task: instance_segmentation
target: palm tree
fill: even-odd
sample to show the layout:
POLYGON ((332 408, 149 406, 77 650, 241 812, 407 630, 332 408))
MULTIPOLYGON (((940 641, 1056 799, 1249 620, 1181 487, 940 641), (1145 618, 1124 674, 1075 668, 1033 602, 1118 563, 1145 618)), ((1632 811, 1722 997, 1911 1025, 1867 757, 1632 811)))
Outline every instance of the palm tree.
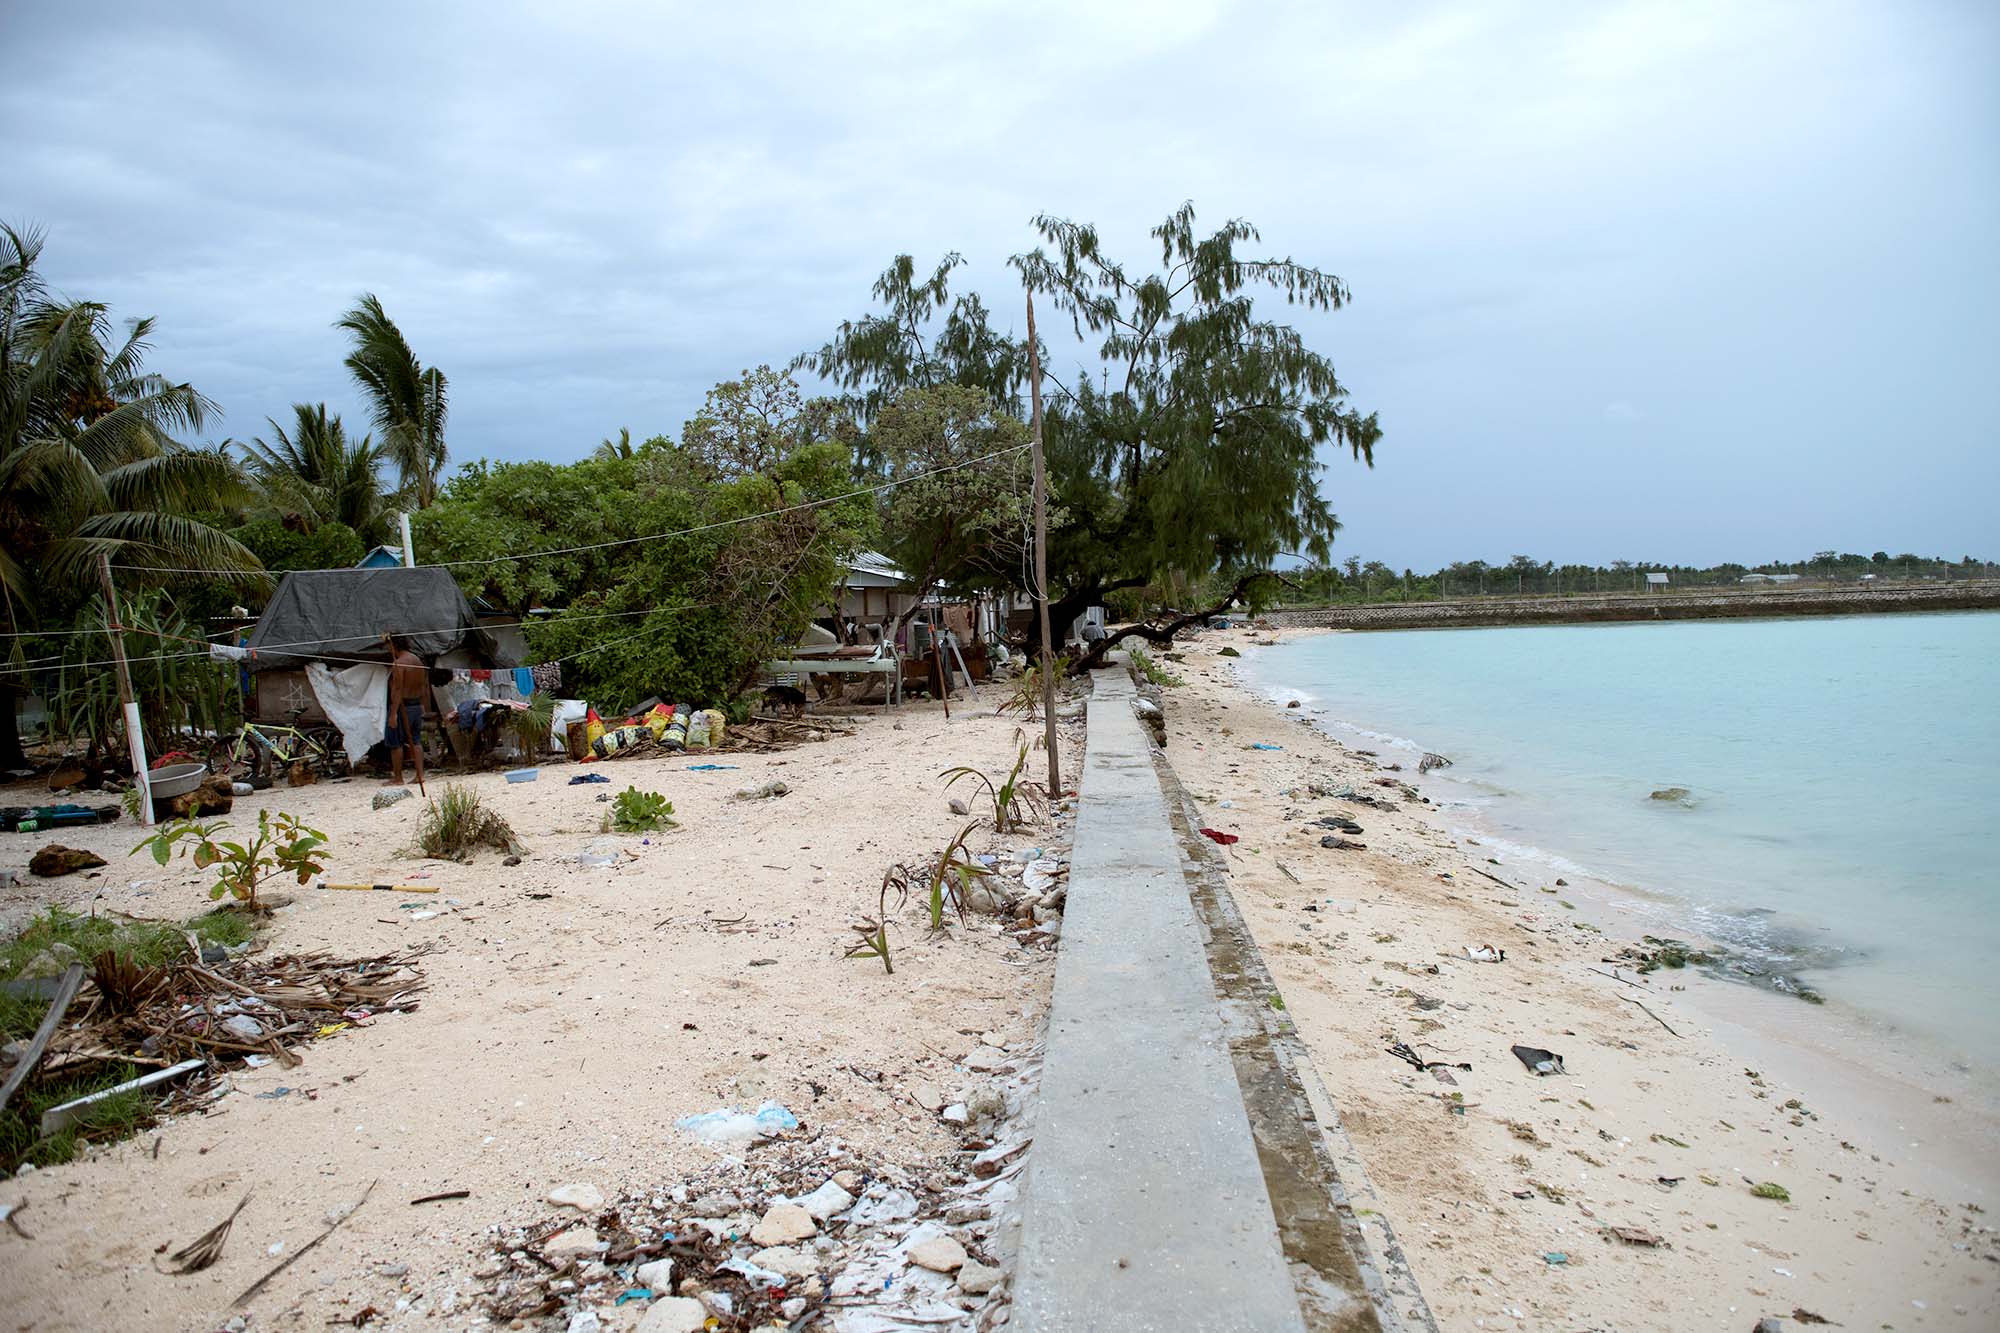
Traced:
MULTIPOLYGON (((107 309, 100 303, 52 300, 36 268, 45 238, 39 230, 0 225, 0 622, 11 634, 40 628, 38 609, 53 592, 70 601, 91 582, 100 555, 123 567, 242 582, 265 580, 255 554, 190 514, 227 505, 242 486, 242 473, 222 450, 191 448, 174 437, 176 432, 201 429, 216 406, 187 383, 176 384, 142 367, 154 321, 130 320, 126 338, 115 343, 107 309)), ((22 677, 0 670, 0 766, 19 766, 20 756, 14 705, 22 677)))
POLYGON ((635 456, 629 428, 621 427, 616 441, 607 438, 601 442, 593 452, 592 458, 597 461, 629 460, 635 456))
POLYGON ((352 334, 354 343, 345 365, 369 398, 374 429, 382 436, 381 454, 396 467, 404 491, 419 510, 435 501, 448 453, 444 435, 448 406, 446 377, 436 367, 426 368, 416 359, 403 334, 373 294, 363 294, 355 308, 345 313, 335 326, 352 334))
POLYGON ((275 441, 259 438, 240 444, 248 473, 268 505, 280 517, 295 522, 308 533, 331 521, 345 524, 370 544, 386 538, 386 501, 378 470, 381 454, 368 436, 350 443, 339 415, 330 414, 325 404, 296 403, 292 434, 268 417, 275 441))

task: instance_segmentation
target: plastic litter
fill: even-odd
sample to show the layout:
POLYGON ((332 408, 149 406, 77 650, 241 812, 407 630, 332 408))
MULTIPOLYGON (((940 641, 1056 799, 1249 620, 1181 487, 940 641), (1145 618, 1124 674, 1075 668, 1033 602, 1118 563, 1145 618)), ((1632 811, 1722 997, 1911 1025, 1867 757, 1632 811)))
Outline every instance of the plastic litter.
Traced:
POLYGON ((506 771, 503 775, 506 781, 511 784, 516 784, 538 781, 539 773, 539 768, 525 768, 506 771))
POLYGON ((1558 1054, 1542 1049, 1515 1045, 1510 1049, 1526 1068, 1540 1076, 1546 1076, 1551 1074, 1566 1075, 1562 1057, 1558 1054))
POLYGON ((738 766, 710 763, 686 766, 688 771, 695 772, 734 770, 738 766))
POLYGON ((1260 742, 1256 742, 1251 744, 1249 748, 1261 751, 1282 751, 1283 747, 1279 745, 1260 742))
POLYGON ((1234 845, 1241 840, 1239 836, 1204 827, 1199 830, 1201 834, 1219 845, 1226 846, 1234 845))
POLYGON ((754 1114, 729 1108, 681 1118, 675 1122, 676 1127, 705 1142, 718 1143, 774 1136, 779 1133, 798 1128, 800 1122, 785 1106, 774 1100, 767 1100, 760 1105, 754 1114))
POLYGON ((756 787, 741 788, 733 793, 733 798, 739 800, 769 799, 786 795, 790 790, 787 784, 781 781, 771 781, 756 787))
POLYGON ((596 783, 608 783, 610 780, 607 775, 601 772, 594 772, 570 777, 568 785, 576 785, 596 783))
POLYGON ((1464 956, 1471 961, 1478 962, 1497 963, 1505 960, 1505 951, 1490 945, 1482 945, 1477 947, 1465 946, 1463 950, 1464 956))

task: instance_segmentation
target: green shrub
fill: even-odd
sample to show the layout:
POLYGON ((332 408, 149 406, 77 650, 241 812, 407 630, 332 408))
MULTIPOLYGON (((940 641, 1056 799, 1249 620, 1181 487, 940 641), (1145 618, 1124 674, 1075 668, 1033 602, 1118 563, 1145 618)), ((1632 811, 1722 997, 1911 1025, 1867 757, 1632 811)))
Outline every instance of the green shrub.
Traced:
POLYGON ((476 790, 463 784, 451 783, 446 786, 442 795, 427 804, 419 829, 419 848, 425 856, 440 859, 468 860, 471 852, 483 844, 517 855, 523 849, 508 822, 496 812, 484 807, 476 790))
POLYGON ((673 818, 673 805, 661 793, 640 791, 635 787, 630 787, 616 796, 605 818, 605 828, 622 833, 645 833, 679 826, 673 818))

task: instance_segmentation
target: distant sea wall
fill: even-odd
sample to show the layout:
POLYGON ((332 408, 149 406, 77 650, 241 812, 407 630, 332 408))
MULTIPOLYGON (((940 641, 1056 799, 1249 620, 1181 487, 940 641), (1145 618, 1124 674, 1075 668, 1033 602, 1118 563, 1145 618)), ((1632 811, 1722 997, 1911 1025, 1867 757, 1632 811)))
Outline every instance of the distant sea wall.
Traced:
POLYGON ((1376 629, 1828 615, 2000 608, 2000 580, 1968 580, 1953 583, 1793 588, 1706 589, 1697 591, 1558 597, 1507 597, 1337 606, 1322 609, 1269 611, 1264 617, 1276 626, 1376 629))

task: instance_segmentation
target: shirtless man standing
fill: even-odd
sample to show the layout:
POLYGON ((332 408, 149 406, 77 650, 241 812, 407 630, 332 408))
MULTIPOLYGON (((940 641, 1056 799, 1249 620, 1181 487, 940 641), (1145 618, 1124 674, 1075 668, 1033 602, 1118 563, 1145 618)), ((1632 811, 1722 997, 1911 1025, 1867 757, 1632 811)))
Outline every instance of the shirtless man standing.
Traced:
POLYGON ((384 640, 391 654, 389 677, 389 703, 385 742, 389 750, 389 763, 394 775, 385 785, 403 786, 403 752, 406 745, 412 753, 418 785, 423 786, 425 777, 422 738, 423 694, 428 685, 428 672, 421 659, 393 635, 385 635, 384 640))

